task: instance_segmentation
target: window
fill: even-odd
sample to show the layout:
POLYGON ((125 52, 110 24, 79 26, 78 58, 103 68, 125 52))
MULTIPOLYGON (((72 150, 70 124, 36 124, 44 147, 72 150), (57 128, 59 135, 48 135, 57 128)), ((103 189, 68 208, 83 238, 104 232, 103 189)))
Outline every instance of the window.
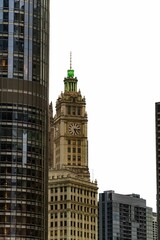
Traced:
POLYGON ((79 106, 77 110, 78 115, 81 115, 81 108, 79 106))
POLYGON ((6 70, 7 70, 8 63, 6 58, 3 57, 3 59, 0 59, 0 68, 3 70, 1 71, 6 70))
POLYGON ((71 106, 68 106, 67 111, 68 109, 68 113, 70 116, 71 112, 71 106))
POLYGON ((8 12, 3 12, 3 20, 4 22, 8 22, 8 12))
POLYGON ((70 154, 71 150, 71 149, 72 148, 68 147, 68 151, 70 154))
POLYGON ((72 112, 73 115, 76 115, 76 107, 73 107, 72 112))
POLYGON ((8 0, 4 0, 4 4, 3 2, 4 8, 8 8, 9 4, 8 6, 9 2, 8 0))
POLYGON ((53 222, 51 222, 50 225, 50 227, 53 227, 53 222))

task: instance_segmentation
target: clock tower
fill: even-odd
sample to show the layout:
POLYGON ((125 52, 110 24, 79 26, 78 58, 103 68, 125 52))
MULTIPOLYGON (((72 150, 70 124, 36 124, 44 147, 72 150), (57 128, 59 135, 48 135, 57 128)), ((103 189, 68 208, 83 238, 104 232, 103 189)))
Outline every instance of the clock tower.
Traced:
POLYGON ((56 113, 52 121, 53 141, 53 145, 52 152, 53 158, 51 163, 51 167, 55 169, 67 169, 72 171, 84 178, 89 179, 90 177, 88 166, 88 150, 87 127, 87 122, 88 122, 86 110, 86 101, 84 96, 83 98, 79 89, 77 92, 77 83, 78 81, 76 77, 74 77, 74 71, 72 68, 70 62, 70 68, 67 72, 67 76, 64 80, 64 92, 61 93, 56 102, 56 113))
POLYGON ((71 56, 70 59, 70 68, 67 72, 67 76, 64 80, 64 92, 61 93, 56 102, 56 114, 53 116, 52 102, 49 107, 50 117, 49 147, 50 153, 48 193, 48 197, 49 201, 48 206, 48 240, 77 240, 97 240, 98 236, 97 234, 98 230, 98 207, 97 198, 98 192, 97 181, 91 181, 88 165, 88 143, 87 128, 88 120, 86 110, 86 102, 85 97, 82 96, 80 90, 77 90, 77 85, 78 81, 74 74, 71 64, 71 56))

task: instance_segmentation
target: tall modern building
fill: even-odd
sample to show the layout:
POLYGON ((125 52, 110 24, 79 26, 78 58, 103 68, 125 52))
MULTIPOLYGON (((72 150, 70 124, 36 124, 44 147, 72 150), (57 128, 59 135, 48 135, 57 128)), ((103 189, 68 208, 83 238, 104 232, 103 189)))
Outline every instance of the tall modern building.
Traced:
POLYGON ((11 240, 42 240, 47 239, 47 191, 48 169, 47 163, 48 159, 47 153, 48 125, 48 84, 49 78, 48 74, 49 70, 49 0, 0 0, 0 239, 11 240))
POLYGON ((157 227, 157 213, 153 212, 152 214, 153 220, 153 240, 158 240, 157 227))
POLYGON ((142 199, 139 195, 135 194, 123 195, 125 194, 118 194, 113 191, 106 191, 99 194, 99 240, 152 240, 153 236, 152 209, 146 206, 146 200, 142 199))
POLYGON ((157 188, 157 216, 158 232, 158 238, 160 238, 160 102, 157 102, 155 105, 155 111, 156 127, 156 172, 157 188))
POLYGON ((49 208, 48 221, 49 227, 48 236, 49 240, 97 240, 98 234, 97 235, 98 229, 97 230, 98 222, 98 212, 97 195, 98 189, 96 181, 91 181, 88 165, 88 145, 87 126, 88 122, 86 110, 86 102, 85 97, 82 96, 80 90, 77 90, 77 79, 74 75, 74 70, 70 69, 67 76, 64 80, 64 92, 61 93, 56 102, 56 113, 54 117, 52 115, 53 114, 52 103, 50 106, 50 111, 51 115, 50 119, 50 150, 51 148, 50 154, 49 185, 49 208))

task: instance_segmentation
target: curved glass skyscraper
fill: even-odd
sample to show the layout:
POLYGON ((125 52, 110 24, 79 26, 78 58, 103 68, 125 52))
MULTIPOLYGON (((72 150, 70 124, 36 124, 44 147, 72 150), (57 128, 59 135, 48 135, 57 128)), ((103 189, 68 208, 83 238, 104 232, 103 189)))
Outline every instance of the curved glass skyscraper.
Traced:
POLYGON ((47 151, 48 113, 48 97, 49 65, 49 0, 0 0, 0 239, 11 240, 32 240, 30 239, 42 240, 47 239, 47 195, 48 169, 47 165, 48 157, 47 151))

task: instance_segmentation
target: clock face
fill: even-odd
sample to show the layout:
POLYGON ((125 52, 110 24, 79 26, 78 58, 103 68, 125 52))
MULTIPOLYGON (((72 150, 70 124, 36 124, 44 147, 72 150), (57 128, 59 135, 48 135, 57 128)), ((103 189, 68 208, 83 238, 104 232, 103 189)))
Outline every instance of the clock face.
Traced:
POLYGON ((79 124, 75 123, 71 123, 70 122, 69 127, 68 129, 70 134, 75 135, 79 135, 81 130, 81 128, 79 124))

